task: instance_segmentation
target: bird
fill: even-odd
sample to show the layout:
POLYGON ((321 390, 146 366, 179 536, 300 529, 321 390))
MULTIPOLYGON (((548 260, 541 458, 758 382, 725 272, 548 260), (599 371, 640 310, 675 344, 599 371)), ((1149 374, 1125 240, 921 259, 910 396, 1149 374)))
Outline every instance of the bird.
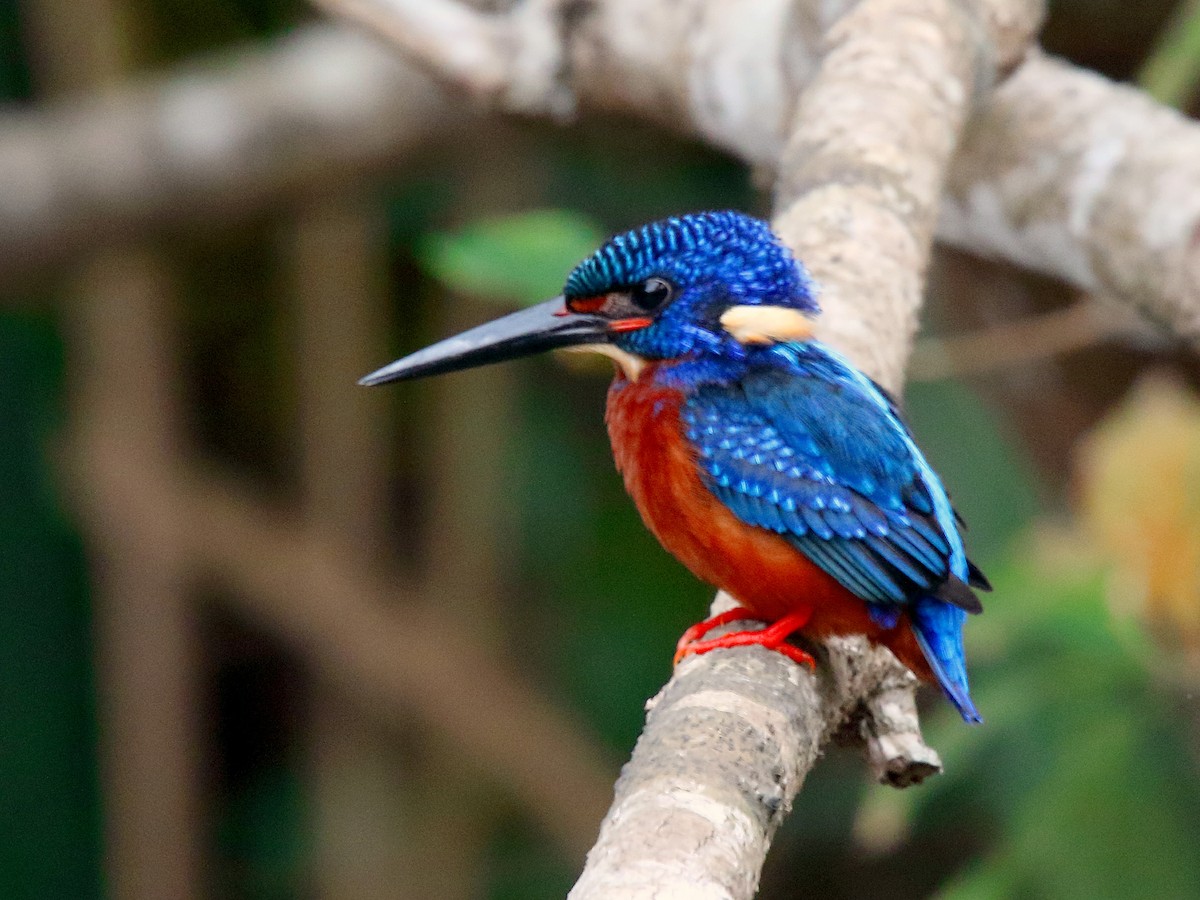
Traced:
POLYGON ((895 397, 814 335, 819 289, 806 269, 763 220, 735 211, 710 211, 667 218, 615 235, 569 272, 562 295, 458 334, 391 363, 359 380, 367 386, 464 369, 558 348, 604 354, 616 363, 605 415, 616 466, 645 524, 663 546, 698 578, 730 594, 739 606, 690 627, 679 640, 675 660, 734 646, 759 645, 816 669, 814 657, 789 638, 819 641, 833 635, 862 635, 887 648, 920 679, 937 684, 968 724, 983 721, 970 695, 962 636, 967 615, 983 611, 975 590, 992 590, 986 577, 965 553, 962 523, 941 481, 916 443, 895 397), (710 630, 734 622, 767 624, 708 638, 710 630))

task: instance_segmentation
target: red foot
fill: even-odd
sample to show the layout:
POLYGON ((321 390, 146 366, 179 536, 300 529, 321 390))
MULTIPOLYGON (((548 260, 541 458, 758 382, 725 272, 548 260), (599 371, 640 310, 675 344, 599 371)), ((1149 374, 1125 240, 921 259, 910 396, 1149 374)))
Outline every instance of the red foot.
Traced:
POLYGON ((805 664, 816 670, 815 658, 801 649, 786 642, 788 637, 806 625, 811 618, 812 609, 803 609, 790 613, 763 629, 732 632, 715 639, 701 640, 712 629, 735 621, 752 620, 756 617, 751 611, 743 607, 736 607, 694 625, 685 631, 679 640, 674 659, 676 665, 687 655, 705 653, 716 649, 741 646, 758 645, 781 653, 799 664, 805 664))

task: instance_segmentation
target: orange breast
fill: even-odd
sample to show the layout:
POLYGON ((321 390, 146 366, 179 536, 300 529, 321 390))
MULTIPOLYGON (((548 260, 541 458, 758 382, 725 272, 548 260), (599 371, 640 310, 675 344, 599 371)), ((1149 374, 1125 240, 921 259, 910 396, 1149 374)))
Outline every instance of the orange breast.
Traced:
POLYGON ((619 374, 608 392, 606 419, 617 467, 645 523, 665 548, 699 578, 729 593, 768 623, 798 608, 811 607, 813 614, 805 633, 816 638, 833 634, 863 634, 892 648, 905 664, 924 677, 929 671, 905 621, 886 633, 869 616, 866 605, 779 535, 742 522, 704 486, 695 453, 684 434, 679 411, 684 397, 677 391, 653 384, 653 363, 632 383, 619 374))

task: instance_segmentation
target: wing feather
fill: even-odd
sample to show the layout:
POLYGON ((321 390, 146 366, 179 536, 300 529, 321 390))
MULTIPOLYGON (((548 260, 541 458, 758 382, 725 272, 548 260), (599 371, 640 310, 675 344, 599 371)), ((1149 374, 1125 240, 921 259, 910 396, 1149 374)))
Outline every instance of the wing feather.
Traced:
POLYGON ((968 585, 984 587, 987 579, 965 557, 954 514, 939 516, 939 508, 950 509, 944 491, 915 446, 892 401, 866 380, 828 356, 819 356, 817 366, 795 354, 784 365, 755 370, 733 385, 704 385, 688 399, 683 410, 688 439, 696 449, 709 488, 743 522, 781 534, 847 589, 882 609, 906 604, 930 593, 972 612, 981 605, 968 585))

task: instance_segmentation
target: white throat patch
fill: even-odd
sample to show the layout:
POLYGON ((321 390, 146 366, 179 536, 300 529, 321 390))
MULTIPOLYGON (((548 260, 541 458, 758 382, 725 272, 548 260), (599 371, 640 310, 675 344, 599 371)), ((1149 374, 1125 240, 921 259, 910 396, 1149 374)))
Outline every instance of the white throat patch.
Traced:
POLYGON ((721 326, 741 344, 770 344, 789 341, 800 341, 812 338, 814 334, 814 323, 800 311, 786 307, 741 305, 731 307, 720 318, 721 326))
POLYGON ((627 352, 612 344, 606 343, 580 345, 566 348, 567 352, 592 352, 607 356, 614 360, 621 369, 628 381, 636 382, 647 364, 647 360, 643 357, 627 352))

